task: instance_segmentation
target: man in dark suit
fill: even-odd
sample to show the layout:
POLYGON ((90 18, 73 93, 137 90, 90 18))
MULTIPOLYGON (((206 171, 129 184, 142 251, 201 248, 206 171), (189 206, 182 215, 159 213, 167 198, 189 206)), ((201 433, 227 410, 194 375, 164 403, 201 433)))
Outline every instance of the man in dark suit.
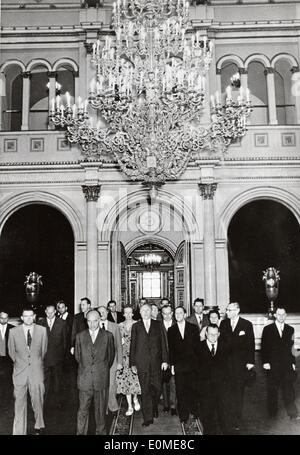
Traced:
POLYGON ((164 336, 163 336, 161 323, 157 321, 151 320, 151 306, 147 304, 143 304, 140 309, 142 319, 132 326, 129 366, 131 367, 134 374, 138 374, 141 390, 141 407, 144 420, 143 426, 149 426, 153 421, 153 417, 158 417, 158 403, 161 391, 162 371, 166 370, 168 366, 167 362, 168 358, 167 349, 164 336))
POLYGON ((294 336, 294 328, 285 323, 286 317, 286 312, 284 308, 277 308, 275 315, 275 322, 264 327, 262 335, 261 351, 263 367, 267 375, 267 402, 268 412, 270 417, 276 417, 278 410, 278 393, 280 388, 281 390, 284 403, 287 413, 292 420, 299 420, 298 410, 295 404, 295 393, 293 384, 295 375, 294 336))
POLYGON ((168 331, 169 361, 171 366, 171 371, 175 378, 177 401, 177 406, 179 417, 181 422, 187 422, 191 413, 198 417, 198 411, 197 407, 198 399, 197 382, 199 371, 199 362, 198 358, 199 354, 199 345, 200 343, 199 332, 196 326, 190 323, 185 320, 186 315, 186 311, 184 307, 176 307, 175 314, 176 324, 170 327, 168 331))
POLYGON ((194 301, 193 306, 194 312, 191 316, 187 317, 186 321, 193 324, 197 326, 199 334, 200 334, 201 330, 209 324, 209 321, 206 315, 203 314, 204 306, 204 299, 196 298, 194 301))
POLYGON ((215 324, 209 324, 206 329, 206 339, 200 343, 199 358, 199 383, 201 410, 201 418, 204 429, 204 434, 215 434, 216 428, 216 418, 223 433, 227 434, 229 430, 227 423, 227 411, 226 400, 228 393, 228 363, 227 359, 228 353, 223 341, 219 339, 219 327, 215 324))
POLYGON ((55 305, 48 304, 45 310, 46 317, 39 321, 39 324, 46 328, 47 331, 48 341, 47 351, 44 360, 44 373, 45 395, 45 402, 48 400, 50 387, 53 388, 53 396, 51 393, 51 402, 55 403, 60 401, 61 388, 62 384, 62 375, 67 345, 67 333, 65 321, 55 316, 56 312, 55 305))
MULTIPOLYGON (((167 412, 171 411, 171 415, 177 415, 176 406, 176 397, 175 380, 174 375, 172 375, 169 367, 163 374, 162 390, 163 398, 163 411, 167 413, 167 412)), ((161 308, 163 333, 165 341, 169 355, 168 339, 167 334, 170 327, 177 322, 173 319, 173 312, 172 308, 168 303, 161 308)))
POLYGON ((122 313, 123 312, 116 311, 116 301, 112 300, 110 300, 107 305, 108 314, 107 316, 107 320, 113 323, 119 324, 120 323, 124 321, 124 317, 122 313))
POLYGON ((77 417, 77 435, 86 435, 88 431, 89 411, 92 400, 94 399, 94 405, 96 428, 96 435, 102 435, 106 434, 105 418, 108 404, 109 379, 110 369, 114 361, 115 354, 113 334, 99 327, 100 321, 100 314, 95 310, 90 310, 87 315, 87 321, 89 329, 78 333, 76 337, 75 352, 75 357, 79 365, 78 372, 79 406, 77 417))
POLYGON ((64 364, 64 375, 66 380, 65 385, 67 389, 70 387, 70 382, 73 386, 76 376, 77 365, 74 357, 70 354, 71 345, 71 341, 73 321, 74 316, 69 312, 66 304, 63 300, 59 300, 56 305, 57 313, 57 317, 64 321, 65 321, 66 331, 66 337, 67 343, 64 364))
POLYGON ((238 303, 234 302, 228 305, 226 310, 227 318, 222 321, 220 325, 220 340, 229 346, 228 356, 229 376, 230 389, 229 391, 232 415, 232 426, 237 432, 240 428, 242 413, 244 391, 249 371, 254 368, 255 360, 255 343, 253 327, 251 322, 239 316, 240 308, 238 303))
POLYGON ((75 345, 76 335, 82 331, 86 330, 88 327, 87 321, 86 320, 86 316, 88 312, 91 308, 91 302, 89 298, 85 297, 80 300, 80 308, 81 312, 75 315, 74 315, 72 327, 71 338, 71 353, 74 354, 74 349, 75 345))
POLYGON ((13 395, 12 390, 12 374, 13 364, 11 359, 8 353, 8 343, 9 331, 14 327, 8 323, 9 316, 7 311, 1 308, 0 313, 0 409, 7 410, 13 395))

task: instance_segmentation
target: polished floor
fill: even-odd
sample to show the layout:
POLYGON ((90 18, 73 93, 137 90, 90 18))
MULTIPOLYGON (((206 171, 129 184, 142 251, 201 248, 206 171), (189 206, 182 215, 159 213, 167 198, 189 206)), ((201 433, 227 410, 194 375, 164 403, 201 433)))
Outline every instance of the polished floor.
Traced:
MULTIPOLYGON (((264 375, 262 371, 260 357, 258 353, 256 362, 257 376, 255 383, 246 389, 244 408, 244 416, 240 431, 236 434, 251 435, 300 435, 300 421, 291 421, 283 408, 282 400, 280 400, 280 408, 277 419, 269 420, 266 411, 266 392, 264 375)), ((77 395, 74 378, 65 380, 62 400, 56 400, 56 396, 52 396, 45 407, 45 422, 46 426, 44 434, 49 435, 75 435, 76 429, 77 395)), ((108 432, 112 434, 155 435, 178 435, 183 434, 178 417, 162 413, 162 406, 159 407, 159 415, 152 425, 146 428, 142 426, 142 419, 141 412, 136 413, 132 419, 124 417, 124 410, 126 410, 126 403, 124 398, 122 406, 123 410, 117 417, 109 416, 107 424, 108 432)), ((0 435, 12 435, 13 413, 13 399, 6 410, 0 410, 0 435)), ((28 434, 33 433, 33 416, 29 400, 28 401, 28 434)), ((295 385, 297 405, 300 413, 300 372, 295 385)), ((91 415, 89 433, 93 435, 94 429, 93 418, 91 415)), ((300 371, 300 351, 297 360, 297 367, 300 371)))

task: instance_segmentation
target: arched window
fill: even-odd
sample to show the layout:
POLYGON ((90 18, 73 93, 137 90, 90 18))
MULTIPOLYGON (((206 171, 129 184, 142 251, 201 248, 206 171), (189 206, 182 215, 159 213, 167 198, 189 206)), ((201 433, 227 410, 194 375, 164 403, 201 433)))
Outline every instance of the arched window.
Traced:
POLYGON ((276 107, 278 123, 282 125, 289 124, 295 124, 296 122, 295 98, 292 94, 292 66, 290 62, 283 58, 277 61, 275 65, 275 85, 276 107))
POLYGON ((268 124, 268 102, 267 85, 266 78, 265 69, 264 65, 260 62, 256 61, 251 61, 248 67, 248 87, 250 91, 251 100, 252 106, 253 111, 251 115, 251 125, 264 125, 268 124))
POLYGON ((31 70, 30 93, 30 99, 29 126, 29 130, 48 130, 48 90, 47 86, 48 80, 47 67, 39 65, 35 67, 31 70))
POLYGON ((12 64, 5 68, 4 73, 2 77, 2 81, 4 86, 5 87, 3 91, 5 95, 3 98, 2 107, 3 120, 2 123, 2 130, 7 131, 20 131, 22 123, 22 104, 23 84, 23 80, 20 66, 16 64, 12 64))

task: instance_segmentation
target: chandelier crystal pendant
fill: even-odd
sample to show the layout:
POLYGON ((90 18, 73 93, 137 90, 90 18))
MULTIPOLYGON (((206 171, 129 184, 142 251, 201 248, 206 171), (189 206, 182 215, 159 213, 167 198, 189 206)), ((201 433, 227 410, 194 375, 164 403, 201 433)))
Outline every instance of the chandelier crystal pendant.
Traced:
POLYGON ((96 79, 91 82, 88 102, 84 103, 80 100, 71 107, 70 96, 66 92, 66 106, 62 106, 60 96, 51 102, 50 118, 55 125, 66 126, 69 141, 80 145, 86 159, 99 159, 103 152, 113 155, 128 178, 154 186, 179 177, 186 167, 192 153, 203 150, 224 152, 231 141, 244 135, 246 130, 246 117, 250 112, 250 102, 241 95, 236 103, 228 98, 224 107, 213 97, 212 122, 207 128, 200 123, 206 89, 206 75, 212 59, 212 43, 198 31, 194 34, 190 33, 191 25, 189 21, 189 3, 184 0, 117 0, 113 6, 112 22, 115 36, 106 36, 104 41, 99 40, 93 44, 92 62, 96 68, 96 79), (88 112, 89 105, 97 112, 93 119, 88 112))

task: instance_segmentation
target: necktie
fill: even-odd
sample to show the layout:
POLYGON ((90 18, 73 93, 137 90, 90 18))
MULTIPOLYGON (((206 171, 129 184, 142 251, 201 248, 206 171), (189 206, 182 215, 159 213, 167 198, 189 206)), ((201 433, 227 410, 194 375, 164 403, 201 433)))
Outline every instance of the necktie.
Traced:
POLYGON ((92 339, 92 343, 94 344, 95 343, 96 335, 95 331, 91 333, 93 334, 91 335, 92 339))
POLYGON ((101 326, 102 324, 102 329, 105 329, 105 323, 103 321, 102 323, 101 326))
POLYGON ((198 324, 200 330, 202 327, 202 320, 199 316, 198 320, 198 324))
POLYGON ((215 354, 215 347, 213 343, 211 346, 211 355, 214 356, 215 354))
POLYGON ((51 332, 52 326, 53 321, 51 320, 49 320, 49 328, 51 332))
POLYGON ((149 331, 150 325, 149 320, 147 320, 145 321, 146 329, 147 333, 149 333, 149 331))
POLYGON ((280 337, 282 337, 283 331, 283 324, 280 324, 279 327, 279 331, 280 337))
POLYGON ((234 321, 232 319, 231 323, 232 333, 234 331, 235 325, 234 321))
POLYGON ((27 332, 27 345, 29 349, 31 347, 32 337, 29 329, 27 332))

